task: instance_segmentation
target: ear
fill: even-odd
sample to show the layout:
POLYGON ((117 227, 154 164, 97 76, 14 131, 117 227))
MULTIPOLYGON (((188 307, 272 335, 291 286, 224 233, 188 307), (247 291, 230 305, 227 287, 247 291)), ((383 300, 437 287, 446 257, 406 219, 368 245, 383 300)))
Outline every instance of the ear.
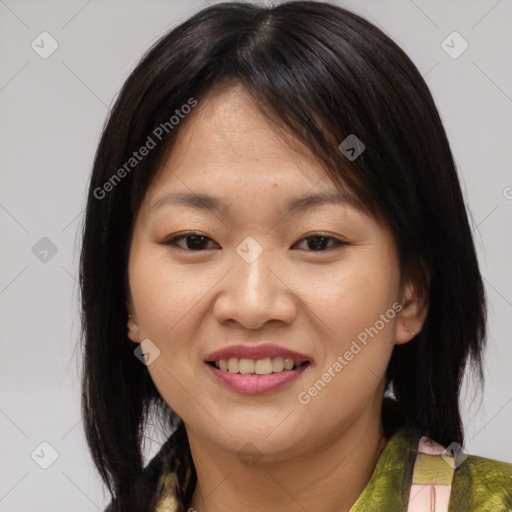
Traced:
POLYGON ((408 342, 414 338, 422 329, 428 313, 429 302, 430 277, 429 272, 425 273, 426 279, 422 280, 417 272, 415 277, 412 276, 404 281, 402 286, 400 303, 402 307, 398 317, 398 321, 395 344, 403 344, 408 342))
POLYGON ((134 309, 130 301, 126 303, 126 308, 128 312, 127 327, 128 331, 127 335, 132 342, 140 343, 140 335, 135 314, 134 309))

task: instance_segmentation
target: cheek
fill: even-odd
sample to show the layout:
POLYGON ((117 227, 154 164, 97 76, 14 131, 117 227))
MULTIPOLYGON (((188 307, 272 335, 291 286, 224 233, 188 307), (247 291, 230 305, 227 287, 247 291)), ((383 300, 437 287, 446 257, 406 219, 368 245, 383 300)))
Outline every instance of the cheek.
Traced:
POLYGON ((181 265, 173 264, 160 247, 154 248, 148 246, 143 249, 134 248, 131 255, 129 269, 130 287, 141 332, 143 336, 162 341, 167 339, 171 332, 179 330, 190 313, 201 303, 215 282, 211 273, 202 272, 198 274, 197 270, 181 265))
POLYGON ((184 419, 200 417, 201 411, 195 409, 194 401, 189 398, 194 395, 194 386, 191 379, 199 367, 199 354, 194 353, 196 348, 192 342, 197 327, 196 323, 197 308, 201 306, 201 300, 212 285, 205 282, 195 272, 195 279, 192 272, 185 272, 162 254, 161 248, 154 249, 148 244, 142 247, 133 244, 130 255, 129 270, 130 288, 135 308, 141 339, 149 339, 160 349, 160 354, 147 368, 153 382, 166 403, 184 419))
MULTIPOLYGON (((300 282, 304 301, 323 322, 332 340, 337 343, 348 343, 363 330, 378 321, 381 314, 385 314, 395 301, 398 293, 398 283, 399 275, 392 261, 386 260, 378 256, 376 250, 363 254, 354 254, 353 258, 348 259, 328 273, 304 274, 297 276, 297 282, 300 282)), ((390 330, 387 322, 383 331, 390 330)))
POLYGON ((396 312, 392 307, 396 300, 398 276, 392 262, 371 258, 360 258, 351 262, 347 262, 329 277, 316 276, 307 294, 314 312, 311 316, 317 327, 315 336, 323 336, 324 357, 319 366, 308 380, 301 396, 302 400, 308 400, 309 417, 323 417, 327 423, 343 420, 349 422, 359 415, 369 402, 374 399, 376 391, 382 383, 393 347, 396 312))

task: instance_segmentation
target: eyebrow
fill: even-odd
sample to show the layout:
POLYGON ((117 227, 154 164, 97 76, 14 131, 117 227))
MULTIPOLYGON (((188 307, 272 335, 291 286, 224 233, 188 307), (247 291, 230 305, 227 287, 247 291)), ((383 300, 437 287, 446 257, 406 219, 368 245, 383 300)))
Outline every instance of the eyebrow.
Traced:
MULTIPOLYGON (((187 192, 174 192, 165 195, 152 204, 149 209, 150 213, 164 205, 171 204, 181 204, 197 210, 208 211, 215 211, 224 214, 229 214, 232 209, 231 205, 224 203, 218 198, 207 194, 187 192)), ((289 199, 284 206, 284 211, 290 213, 300 213, 312 208, 328 204, 348 205, 358 210, 362 211, 361 205, 352 197, 339 191, 323 191, 289 199)))

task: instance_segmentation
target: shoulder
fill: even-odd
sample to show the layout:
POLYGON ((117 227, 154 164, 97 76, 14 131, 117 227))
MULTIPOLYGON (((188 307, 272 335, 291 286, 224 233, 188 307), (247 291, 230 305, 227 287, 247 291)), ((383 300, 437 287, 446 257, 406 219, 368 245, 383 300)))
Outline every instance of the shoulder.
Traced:
MULTIPOLYGON (((418 483, 420 488, 436 480, 440 486, 438 491, 447 484, 451 483, 451 491, 447 500, 448 512, 512 512, 512 464, 497 460, 468 454, 454 466, 455 459, 451 462, 442 456, 446 451, 442 446, 423 436, 420 430, 413 428, 401 428, 390 441, 389 455, 393 455, 391 463, 385 464, 393 469, 393 460, 400 458, 405 475, 404 481, 411 484, 418 483), (424 440, 431 441, 425 450, 424 440), (412 479, 408 476, 412 472, 412 479)), ((414 496, 418 493, 416 488, 414 496)))
POLYGON ((452 484, 452 493, 450 503, 450 510, 470 510, 476 512, 507 511, 512 510, 512 464, 479 456, 469 455, 455 471, 452 484))
MULTIPOLYGON (((176 439, 176 433, 173 433, 165 442, 160 449, 157 454, 153 456, 145 467, 140 475, 136 479, 134 483, 134 488, 144 488, 151 493, 156 492, 161 478, 164 473, 164 464, 170 453, 174 451, 174 447, 176 439)), ((115 498, 112 498, 110 502, 104 510, 104 512, 117 512, 117 502, 115 498)))

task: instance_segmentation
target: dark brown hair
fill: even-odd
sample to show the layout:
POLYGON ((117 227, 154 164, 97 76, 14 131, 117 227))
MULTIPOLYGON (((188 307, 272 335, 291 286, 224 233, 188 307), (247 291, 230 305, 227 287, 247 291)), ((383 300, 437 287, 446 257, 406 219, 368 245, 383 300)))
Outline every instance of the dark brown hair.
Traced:
MULTIPOLYGON (((181 124, 169 129, 166 138, 119 180, 112 181, 113 176, 156 129, 192 97, 200 103, 212 88, 232 79, 244 85, 265 114, 286 129, 313 152, 333 182, 349 192, 376 219, 390 227, 395 238, 403 277, 411 274, 429 297, 429 311, 422 331, 409 343, 395 347, 387 372, 386 386, 394 392, 396 403, 426 435, 445 445, 455 441, 462 445, 464 437, 459 407, 459 392, 467 360, 482 378, 482 355, 486 331, 485 297, 466 209, 447 136, 426 83, 408 56, 384 33, 363 18, 343 8, 323 2, 293 1, 264 7, 246 3, 223 3, 202 10, 166 34, 148 51, 126 81, 115 102, 101 136, 90 181, 80 265, 84 359, 82 406, 86 436, 95 464, 113 497, 116 510, 150 510, 154 488, 139 478, 143 468, 142 441, 149 416, 160 417, 169 432, 183 423, 161 398, 144 365, 134 356, 134 345, 126 335, 127 261, 132 225, 146 190, 172 148, 181 124), (352 133, 365 144, 365 152, 350 162, 337 146, 352 133)), ((178 493, 181 512, 188 505, 195 482, 193 478, 190 485, 178 493)), ((186 438, 181 437, 180 448, 191 466, 186 438)), ((178 475, 183 478, 183 463, 178 475)))

